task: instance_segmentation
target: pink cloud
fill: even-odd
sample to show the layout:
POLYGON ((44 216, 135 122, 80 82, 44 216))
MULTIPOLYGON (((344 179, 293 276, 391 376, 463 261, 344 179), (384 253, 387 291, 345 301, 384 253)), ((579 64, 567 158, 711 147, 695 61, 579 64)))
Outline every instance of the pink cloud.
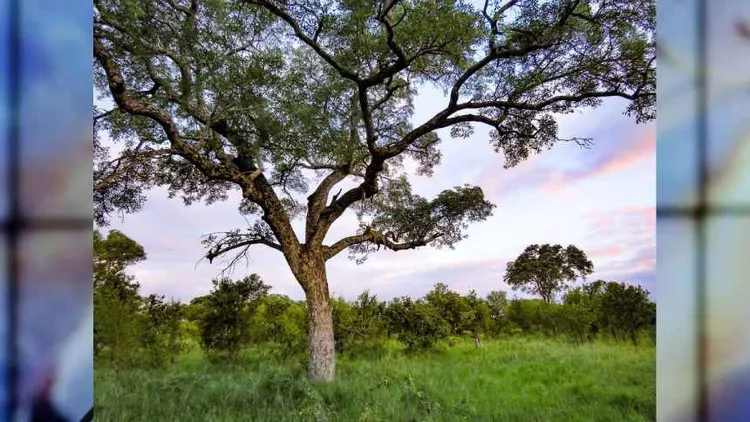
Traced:
POLYGON ((581 169, 555 174, 547 184, 542 187, 543 192, 553 194, 574 184, 589 179, 599 178, 612 174, 623 172, 640 163, 647 159, 655 158, 656 148, 655 130, 651 127, 648 128, 637 131, 637 140, 627 143, 627 147, 618 154, 606 155, 600 159, 593 162, 591 167, 587 169, 581 169))
POLYGON ((498 156, 496 164, 487 167, 477 174, 475 179, 485 190, 488 195, 495 198, 504 196, 513 191, 534 190, 540 189, 545 195, 556 195, 564 190, 569 194, 572 186, 585 180, 593 179, 623 172, 648 160, 654 160, 656 152, 655 126, 651 125, 637 126, 623 134, 607 135, 617 137, 582 153, 582 162, 579 168, 559 168, 559 161, 544 164, 544 159, 540 160, 535 157, 511 169, 503 169, 502 164, 502 157, 498 156))
POLYGON ((595 244, 604 243, 599 249, 594 249, 588 254, 595 260, 600 259, 605 262, 600 266, 596 264, 597 276, 611 279, 627 278, 631 275, 648 273, 653 275, 656 268, 656 226, 655 207, 628 207, 615 211, 589 213, 590 221, 588 238, 595 244))
POLYGON ((634 143, 630 149, 626 149, 622 155, 613 158, 612 160, 605 162, 591 174, 592 178, 600 175, 623 171, 635 164, 646 158, 650 158, 655 157, 656 151, 655 131, 649 130, 647 131, 640 131, 639 136, 643 136, 638 141, 634 143))
POLYGON ((627 233, 634 235, 651 235, 655 236, 656 228, 656 211, 655 206, 648 206, 644 207, 628 207, 622 208, 616 211, 595 212, 589 213, 591 232, 591 236, 603 237, 615 235, 626 232, 622 229, 627 229, 627 233))
POLYGON ((592 257, 614 257, 623 255, 623 250, 621 246, 617 244, 612 244, 596 249, 589 251, 588 255, 592 257))

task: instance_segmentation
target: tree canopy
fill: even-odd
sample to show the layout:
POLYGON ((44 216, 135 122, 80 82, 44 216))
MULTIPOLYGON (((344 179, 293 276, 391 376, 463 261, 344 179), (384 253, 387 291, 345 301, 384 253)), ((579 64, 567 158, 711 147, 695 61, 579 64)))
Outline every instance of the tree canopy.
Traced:
POLYGON ((550 303, 554 298, 555 294, 567 288, 566 282, 570 282, 593 273, 593 264, 583 251, 572 245, 566 246, 545 244, 541 245, 529 245, 514 261, 508 262, 506 272, 503 280, 514 289, 520 289, 525 292, 540 295, 545 303, 550 303))
POLYGON ((106 273, 115 274, 121 273, 127 267, 133 265, 146 259, 146 253, 141 245, 118 230, 110 230, 105 238, 98 229, 93 231, 94 277, 102 276, 106 273))
POLYGON ((448 129, 452 138, 467 138, 478 123, 492 128, 489 141, 511 167, 560 141, 589 142, 584 138, 560 139, 555 116, 599 105, 606 96, 628 99, 625 112, 642 121, 654 118, 654 6, 652 1, 489 1, 477 8, 463 1, 197 1, 94 1, 95 86, 100 94, 116 103, 112 110, 95 110, 95 216, 102 225, 114 210, 138 211, 150 186, 163 185, 187 202, 225 200, 227 192, 238 187, 243 196, 242 211, 263 217, 248 228, 210 237, 209 257, 250 244, 296 249, 288 221, 297 217, 306 219, 305 243, 321 242, 334 220, 354 205, 362 221, 361 231, 326 248, 328 258, 347 248, 361 257, 381 247, 397 250, 427 245, 450 246, 464 237, 465 223, 488 218, 493 207, 477 187, 459 186, 430 200, 413 194, 402 165, 407 157, 418 162, 420 173, 430 175, 441 159, 439 129, 448 129), (413 122, 414 100, 420 86, 439 86, 447 95, 445 107, 424 122, 413 122), (113 156, 99 136, 105 131, 123 150, 113 156), (334 186, 346 179, 354 186, 329 198, 334 186))

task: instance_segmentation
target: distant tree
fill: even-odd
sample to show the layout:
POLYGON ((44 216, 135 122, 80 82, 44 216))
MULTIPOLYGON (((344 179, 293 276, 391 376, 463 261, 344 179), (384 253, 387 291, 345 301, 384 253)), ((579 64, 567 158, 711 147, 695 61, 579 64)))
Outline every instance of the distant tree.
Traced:
POLYGON ((584 279, 593 272, 593 265, 584 252, 573 245, 566 247, 559 245, 535 245, 528 246, 516 260, 508 262, 504 280, 508 284, 515 290, 519 289, 525 292, 541 296, 542 300, 548 304, 554 300, 555 294, 564 290, 568 287, 566 283, 580 278, 584 279))
POLYGON ((462 313, 462 323, 465 329, 471 332, 474 338, 477 348, 481 348, 483 344, 481 340, 480 334, 486 334, 490 331, 492 323, 490 307, 486 301, 478 296, 475 291, 471 290, 467 296, 461 298, 467 304, 468 310, 462 313))
POLYGON ((628 337, 633 344, 637 345, 639 331, 651 324, 655 314, 655 308, 650 300, 648 291, 640 286, 614 282, 608 282, 605 287, 601 306, 608 317, 610 327, 614 335, 621 333, 628 337))
POLYGON ((146 254, 142 245, 141 245, 121 232, 113 229, 108 232, 105 239, 99 230, 93 230, 93 250, 94 284, 105 281, 106 277, 118 275, 122 274, 126 268, 146 259, 146 254))
POLYGON ((545 312, 552 306, 538 299, 515 299, 510 301, 507 314, 507 320, 512 328, 520 329, 524 334, 543 333, 550 330, 550 322, 549 313, 545 312))
POLYGON ((526 309, 528 308, 527 304, 528 300, 522 299, 514 299, 509 302, 507 312, 507 320, 509 324, 508 328, 509 328, 511 332, 515 329, 525 333, 531 332, 532 326, 532 318, 530 312, 526 309))
POLYGON ((271 342, 279 344, 287 354, 295 354, 304 350, 306 336, 307 316, 304 302, 297 302, 284 295, 270 294, 260 299, 250 321, 250 341, 257 344, 271 342))
POLYGON ((506 292, 498 291, 490 291, 486 298, 487 305, 489 309, 489 316, 492 322, 490 329, 493 335, 499 334, 507 321, 507 313, 508 301, 506 292))
POLYGON ((256 217, 247 230, 233 230, 207 238, 209 261, 229 252, 243 254, 254 244, 280 251, 306 295, 309 315, 309 378, 315 382, 333 380, 335 364, 334 339, 326 262, 346 249, 361 258, 381 248, 397 251, 427 246, 451 247, 466 237, 467 224, 487 219, 493 208, 478 186, 456 186, 429 200, 413 193, 402 166, 407 158, 417 161, 419 174, 431 175, 441 159, 439 131, 445 130, 452 138, 469 138, 477 125, 489 127, 492 147, 503 154, 508 168, 560 142, 590 143, 582 137, 562 138, 558 132, 557 116, 599 106, 605 98, 625 99, 624 111, 640 122, 655 118, 655 9, 653 0, 608 0, 488 1, 478 8, 463 1, 290 1, 263 0, 192 2, 137 0, 98 0, 94 2, 93 33, 94 83, 98 93, 113 101, 115 109, 94 111, 94 217, 101 225, 113 211, 136 212, 144 202, 146 189, 159 184, 188 202, 225 200, 229 191, 241 191, 240 209, 256 217), (443 106, 423 121, 414 123, 414 100, 420 88, 433 83, 447 92, 443 106), (359 231, 330 244, 323 244, 331 227, 347 210, 356 210, 361 220, 359 231), (113 158, 100 140, 103 131, 120 146, 113 158), (292 224, 297 217, 305 221, 304 238, 299 239, 292 224), (349 190, 336 192, 337 185, 355 183, 349 190))
POLYGON ((138 285, 130 282, 126 279, 122 279, 115 285, 109 283, 98 286, 93 292, 94 314, 94 355, 99 356, 104 352, 111 366, 130 363, 134 357, 139 345, 140 331, 139 311, 141 304, 141 298, 137 295, 138 285))
POLYGON ((553 337, 558 336, 562 327, 563 327, 564 311, 561 304, 555 303, 548 303, 540 302, 534 311, 536 312, 535 319, 540 329, 547 335, 553 337))
POLYGON ((355 315, 351 305, 342 298, 332 299, 335 346, 337 352, 342 353, 351 343, 355 336, 355 315))
POLYGON ((352 305, 352 309, 354 314, 354 320, 353 329, 355 337, 362 340, 374 339, 381 335, 385 328, 385 318, 384 314, 386 305, 384 302, 378 302, 376 295, 371 295, 368 290, 360 294, 352 305))
POLYGON ((465 325, 464 321, 468 318, 463 314, 471 311, 468 304, 465 302, 459 293, 451 291, 447 285, 443 283, 436 283, 433 289, 425 295, 425 301, 434 307, 440 316, 450 328, 451 335, 460 335, 465 325))
POLYGON ((595 313, 591 312, 590 308, 580 301, 573 303, 566 303, 561 306, 559 310, 560 325, 572 338, 581 343, 592 338, 591 333, 591 328, 593 323, 597 316, 595 313))
POLYGON ((183 306, 178 302, 164 300, 164 296, 160 296, 152 294, 145 298, 141 310, 141 318, 143 326, 141 332, 141 344, 144 349, 148 363, 152 366, 159 367, 172 362, 183 349, 183 340, 181 336, 180 323, 183 316, 183 306))
POLYGON ((568 321, 569 324, 579 324, 569 329, 576 331, 575 336, 585 334, 589 340, 593 340, 608 324, 608 318, 602 304, 606 282, 602 280, 598 280, 591 283, 587 283, 580 287, 575 288, 568 291, 563 298, 563 302, 565 306, 569 306, 573 308, 567 315, 573 319, 568 321))
POLYGON ((202 320, 207 309, 207 304, 209 299, 209 295, 204 295, 193 298, 187 305, 185 305, 183 310, 184 318, 191 322, 198 323, 202 320))
POLYGON ((208 352, 228 352, 231 357, 235 357, 241 346, 248 342, 250 317, 258 300, 266 295, 271 288, 262 282, 258 275, 253 274, 237 282, 227 278, 213 280, 213 288, 206 302, 207 309, 201 322, 202 345, 208 352))

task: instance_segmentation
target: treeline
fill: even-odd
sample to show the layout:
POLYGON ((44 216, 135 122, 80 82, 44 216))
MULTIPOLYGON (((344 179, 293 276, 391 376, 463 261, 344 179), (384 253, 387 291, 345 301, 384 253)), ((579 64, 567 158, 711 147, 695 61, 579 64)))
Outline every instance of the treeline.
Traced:
MULTIPOLYGON (((197 344, 210 356, 235 357, 245 347, 270 343, 280 353, 288 355, 304 354, 307 343, 307 304, 282 295, 268 293, 272 289, 254 274, 239 280, 224 279, 215 280, 210 294, 195 298, 188 304, 169 302, 158 296, 141 297, 138 293, 138 284, 124 274, 125 267, 146 258, 142 247, 113 229, 105 240, 95 232, 95 352, 99 363, 165 365, 193 344, 197 344)), ((459 337, 472 338, 480 348, 483 340, 513 336, 546 336, 577 342, 607 339, 632 342, 635 346, 643 339, 655 341, 655 305, 644 288, 623 283, 598 281, 567 291, 558 302, 535 299, 510 299, 504 291, 493 291, 482 298, 474 292, 462 295, 439 283, 421 298, 400 297, 385 303, 365 290, 354 302, 333 298, 335 342, 338 353, 355 353, 384 345, 387 340, 399 341, 410 350, 428 349, 441 342, 451 342, 459 337)))

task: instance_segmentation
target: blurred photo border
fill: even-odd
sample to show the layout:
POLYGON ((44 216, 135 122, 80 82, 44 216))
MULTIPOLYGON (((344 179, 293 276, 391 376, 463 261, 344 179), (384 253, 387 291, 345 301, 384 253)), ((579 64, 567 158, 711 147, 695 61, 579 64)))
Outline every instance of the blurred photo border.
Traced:
MULTIPOLYGON (((3 88, 4 132, 0 137, 0 160, 2 207, 0 214, 4 247, 3 302, 0 309, 4 314, 4 388, 6 396, 3 401, 2 420, 27 420, 29 411, 20 400, 24 361, 21 339, 25 333, 20 331, 22 308, 45 303, 44 291, 25 295, 20 282, 52 286, 74 267, 91 269, 90 255, 78 254, 75 262, 63 259, 49 261, 59 267, 43 273, 54 280, 25 280, 23 246, 29 242, 45 246, 51 237, 77 233, 73 238, 84 243, 76 244, 67 243, 49 251, 52 256, 63 250, 91 250, 91 235, 79 236, 90 232, 92 225, 91 214, 79 211, 92 201, 91 185, 71 187, 64 182, 86 180, 69 176, 80 170, 81 163, 90 162, 92 137, 91 116, 92 97, 80 94, 91 91, 92 76, 90 53, 79 48, 83 44, 91 45, 91 2, 58 2, 47 0, 0 0, 2 42, 7 42, 5 57, 0 60, 3 88), (55 207, 71 200, 78 204, 77 213, 55 207), (47 23, 43 34, 28 36, 40 22, 47 23), (45 117, 42 113, 51 110, 65 110, 64 114, 45 117), (35 175, 45 173, 40 179, 58 183, 47 185, 38 183, 35 175), (38 95, 37 87, 43 87, 49 95, 38 95), (45 210, 31 202, 50 207, 45 210), (76 198, 64 198, 72 193, 76 198)), ((86 301, 64 302, 58 312, 71 315, 86 315, 86 301)), ((57 353, 57 359, 64 355, 67 360, 56 363, 58 373, 67 366, 92 361, 91 357, 57 353)), ((74 325, 68 331, 52 333, 56 339, 64 339, 66 344, 56 346, 67 350, 67 342, 77 331, 74 325)), ((66 388, 78 388, 87 393, 93 390, 93 376, 87 375, 83 382, 66 388)), ((93 399, 89 411, 82 420, 92 420, 93 399)), ((83 349, 92 354, 91 348, 79 347, 77 354, 83 349)), ((88 368, 82 373, 93 374, 93 368, 88 368)), ((38 341, 58 341, 45 338, 38 341)), ((65 396, 76 395, 68 391, 65 396)))
MULTIPOLYGON (((716 291, 737 290, 738 282, 748 277, 739 270, 747 268, 749 263, 740 261, 739 244, 724 236, 733 233, 741 233, 750 215, 750 194, 739 199, 726 192, 727 187, 716 182, 725 163, 716 161, 718 151, 742 147, 742 138, 730 138, 719 133, 719 128, 736 136, 741 130, 742 119, 726 117, 725 75, 748 73, 735 63, 721 62, 733 56, 728 49, 736 39, 745 37, 750 45, 750 34, 742 35, 743 19, 750 18, 736 13, 739 8, 750 13, 750 6, 745 2, 698 0, 658 0, 657 5, 657 43, 658 47, 657 88, 657 354, 657 421, 680 422, 702 421, 719 422, 738 420, 738 414, 747 415, 750 404, 738 404, 735 399, 721 397, 715 388, 729 380, 745 382, 750 375, 732 368, 718 375, 716 367, 733 368, 725 361, 729 356, 748 353, 731 344, 720 344, 719 337, 712 332, 716 327, 727 324, 738 303, 720 302, 716 291), (722 266, 713 261, 717 255, 722 257, 722 266)), ((738 333, 750 329, 750 321, 734 318, 732 332, 738 333)), ((740 177, 733 181, 732 189, 750 193, 750 187, 740 177)), ((745 159, 733 172, 745 175, 749 164, 745 159)), ((740 98, 748 109, 750 96, 745 95, 740 98)), ((749 84, 735 93, 750 89, 749 84)))

